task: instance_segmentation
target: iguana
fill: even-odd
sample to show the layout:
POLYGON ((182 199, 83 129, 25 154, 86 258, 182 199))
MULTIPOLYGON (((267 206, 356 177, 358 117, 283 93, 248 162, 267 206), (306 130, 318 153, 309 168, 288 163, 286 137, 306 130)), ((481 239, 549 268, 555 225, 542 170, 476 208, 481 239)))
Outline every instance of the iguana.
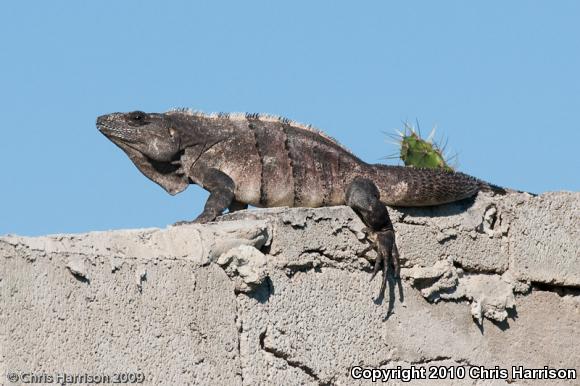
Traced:
POLYGON ((200 223, 213 221, 228 208, 230 212, 247 208, 248 204, 258 207, 312 207, 348 205, 358 214, 374 235, 378 257, 375 262, 371 281, 382 267, 381 295, 384 291, 390 267, 397 278, 399 270, 399 254, 395 241, 395 234, 386 205, 401 206, 429 206, 447 203, 467 198, 482 190, 504 191, 500 188, 460 172, 365 163, 329 136, 311 127, 284 118, 260 114, 207 114, 179 109, 161 113, 148 113, 137 111, 126 113, 114 113, 97 117, 97 127, 101 132, 124 151, 142 173, 173 195, 183 191, 191 183, 199 185, 210 193, 202 213, 193 221, 200 223))

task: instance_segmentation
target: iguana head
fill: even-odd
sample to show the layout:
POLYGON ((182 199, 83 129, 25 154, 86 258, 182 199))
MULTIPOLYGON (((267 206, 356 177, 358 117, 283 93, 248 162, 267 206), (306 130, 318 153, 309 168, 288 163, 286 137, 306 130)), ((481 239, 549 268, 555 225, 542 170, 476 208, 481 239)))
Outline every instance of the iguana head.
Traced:
POLYGON ((172 119, 164 114, 146 113, 139 111, 128 113, 114 113, 97 117, 97 127, 105 136, 123 150, 139 170, 146 176, 161 186, 168 192, 173 195, 183 191, 189 184, 187 176, 179 172, 181 168, 179 160, 183 152, 181 136, 173 124, 172 119))
POLYGON ((114 113, 97 117, 97 127, 102 133, 119 146, 123 145, 132 149, 152 160, 162 162, 168 162, 174 159, 181 150, 181 137, 177 129, 172 125, 171 118, 164 114, 150 113, 146 113, 139 111, 127 113, 114 113))

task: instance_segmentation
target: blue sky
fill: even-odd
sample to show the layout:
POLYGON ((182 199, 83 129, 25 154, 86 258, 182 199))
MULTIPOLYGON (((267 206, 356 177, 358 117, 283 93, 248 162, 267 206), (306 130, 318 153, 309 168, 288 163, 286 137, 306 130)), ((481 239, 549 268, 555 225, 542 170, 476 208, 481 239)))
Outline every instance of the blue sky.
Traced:
POLYGON ((477 3, 460 1, 370 1, 366 2, 322 1, 269 2, 265 1, 90 1, 4 1, 0 7, 0 108, 1 116, 0 163, 2 170, 0 197, 0 233, 32 235, 124 228, 161 227, 179 220, 194 218, 202 208, 208 193, 193 185, 174 198, 139 173, 126 156, 95 129, 95 117, 108 112, 139 110, 160 112, 175 107, 189 107, 206 111, 241 111, 274 113, 313 125, 328 132, 367 162, 381 162, 383 157, 396 151, 383 132, 393 132, 406 120, 419 120, 425 135, 436 124, 439 136, 447 137, 450 150, 458 153, 460 170, 499 185, 537 192, 579 189, 580 103, 580 3, 576 1, 490 1, 477 3))

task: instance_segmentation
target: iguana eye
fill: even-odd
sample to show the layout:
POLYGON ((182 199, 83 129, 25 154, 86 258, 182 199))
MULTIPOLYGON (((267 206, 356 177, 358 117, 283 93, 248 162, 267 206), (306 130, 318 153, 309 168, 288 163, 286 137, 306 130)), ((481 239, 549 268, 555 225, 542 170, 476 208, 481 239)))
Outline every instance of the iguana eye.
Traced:
POLYGON ((134 121, 137 122, 141 122, 143 121, 145 117, 145 113, 141 111, 137 111, 130 113, 129 118, 134 121))

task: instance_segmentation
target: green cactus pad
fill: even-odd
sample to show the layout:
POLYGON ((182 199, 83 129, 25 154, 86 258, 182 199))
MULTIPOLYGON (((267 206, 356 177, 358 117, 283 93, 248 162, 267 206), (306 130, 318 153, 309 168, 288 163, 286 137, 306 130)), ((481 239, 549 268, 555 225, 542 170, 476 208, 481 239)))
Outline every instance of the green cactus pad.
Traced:
POLYGON ((440 147, 431 140, 432 135, 430 135, 428 139, 422 139, 412 126, 405 122, 405 128, 404 133, 400 133, 399 143, 400 145, 400 151, 399 156, 406 166, 426 168, 441 168, 451 171, 454 169, 447 163, 440 147))

